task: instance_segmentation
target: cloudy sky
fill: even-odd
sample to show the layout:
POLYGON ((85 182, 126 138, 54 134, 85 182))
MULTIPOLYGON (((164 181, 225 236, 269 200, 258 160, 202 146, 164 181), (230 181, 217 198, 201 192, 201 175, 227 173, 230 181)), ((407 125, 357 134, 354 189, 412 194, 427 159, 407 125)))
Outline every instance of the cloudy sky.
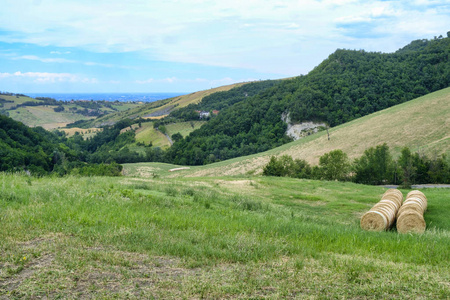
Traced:
POLYGON ((446 36, 450 28, 450 0, 407 0, 403 1, 359 0, 226 0, 218 1, 192 0, 1 0, 0 19, 0 91, 24 92, 191 92, 236 82, 264 79, 276 79, 306 74, 338 48, 392 52, 417 39, 430 39, 440 35, 446 36))

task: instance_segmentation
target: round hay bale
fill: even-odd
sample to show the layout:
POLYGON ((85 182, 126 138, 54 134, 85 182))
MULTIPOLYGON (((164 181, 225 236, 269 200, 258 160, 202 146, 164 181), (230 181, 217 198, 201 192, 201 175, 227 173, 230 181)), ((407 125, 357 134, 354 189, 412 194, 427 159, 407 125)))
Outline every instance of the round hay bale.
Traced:
POLYGON ((388 208, 384 206, 377 206, 376 209, 371 210, 374 211, 375 211, 380 213, 384 215, 387 221, 387 228, 391 226, 394 218, 395 218, 395 214, 388 208))
POLYGON ((403 196, 401 192, 399 190, 395 189, 389 189, 383 194, 382 199, 387 199, 395 201, 400 207, 403 201, 403 196))
POLYGON ((398 203, 392 200, 387 199, 383 199, 378 203, 382 203, 387 205, 391 207, 392 207, 393 210, 398 210, 400 206, 399 207, 398 203))
POLYGON ((413 190, 408 193, 406 198, 408 198, 412 195, 414 194, 415 195, 419 195, 425 198, 426 200, 426 197, 424 193, 418 190, 413 190))
POLYGON ((396 195, 401 199, 403 199, 403 195, 401 191, 397 189, 389 189, 383 194, 387 195, 388 194, 392 194, 396 195))
POLYGON ((422 233, 425 231, 426 225, 423 215, 415 211, 410 210, 406 211, 405 211, 398 217, 397 222, 397 231, 400 233, 422 233))
POLYGON ((373 206, 367 213, 362 216, 361 221, 361 228, 365 230, 376 231, 380 231, 388 229, 392 226, 395 221, 398 209, 401 207, 403 200, 403 195, 399 190, 395 189, 388 189, 383 195, 380 201, 373 206))
POLYGON ((408 211, 416 211, 418 213, 423 214, 423 212, 421 208, 415 204, 405 204, 398 210, 397 217, 398 219, 399 217, 403 212, 408 211))
POLYGON ((369 211, 362 216, 360 223, 362 229, 369 231, 382 231, 386 229, 388 225, 388 221, 384 214, 381 213, 377 211, 369 211))
POLYGON ((415 197, 411 197, 406 199, 403 205, 408 204, 413 204, 417 205, 422 209, 422 213, 426 211, 427 206, 426 202, 424 202, 421 198, 415 197))

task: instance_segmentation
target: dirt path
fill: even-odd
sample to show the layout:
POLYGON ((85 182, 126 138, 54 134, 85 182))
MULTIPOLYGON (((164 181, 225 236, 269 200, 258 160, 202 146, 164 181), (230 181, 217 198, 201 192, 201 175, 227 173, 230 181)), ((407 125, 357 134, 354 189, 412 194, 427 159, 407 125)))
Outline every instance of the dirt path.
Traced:
MULTIPOLYGON (((416 189, 431 188, 450 188, 450 184, 419 184, 417 185, 413 185, 410 187, 416 189)), ((385 185, 382 187, 389 188, 397 188, 400 186, 398 185, 385 185)))

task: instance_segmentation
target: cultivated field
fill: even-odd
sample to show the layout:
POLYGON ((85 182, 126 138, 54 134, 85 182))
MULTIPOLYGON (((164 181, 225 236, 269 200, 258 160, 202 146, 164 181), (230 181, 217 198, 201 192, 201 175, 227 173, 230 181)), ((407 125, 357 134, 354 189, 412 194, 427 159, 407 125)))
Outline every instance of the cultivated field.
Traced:
MULTIPOLYGON (((28 97, 20 96, 18 97, 14 96, 0 95, 0 98, 4 99, 8 101, 13 101, 12 103, 8 102, 4 103, 1 108, 7 111, 10 117, 27 125, 32 127, 37 126, 41 126, 48 130, 64 127, 68 124, 76 121, 94 119, 94 117, 84 115, 76 113, 73 110, 83 111, 85 108, 77 104, 77 102, 73 103, 66 102, 60 105, 64 107, 64 111, 60 112, 55 112, 54 109, 57 106, 47 105, 43 105, 44 101, 28 97), (31 102, 42 103, 42 105, 36 106, 30 106, 20 107, 16 109, 9 110, 17 105, 25 103, 26 102, 31 102)), ((143 103, 131 103, 111 102, 111 107, 117 110, 119 113, 123 111, 138 107, 143 105, 143 103)), ((100 110, 105 113, 113 113, 116 111, 103 105, 100 110)))
POLYGON ((136 142, 140 142, 145 144, 147 145, 151 142, 153 146, 159 147, 163 149, 170 147, 170 143, 166 136, 162 133, 154 128, 153 129, 153 124, 152 122, 148 122, 146 123, 142 123, 142 127, 137 129, 136 132, 136 142))
POLYGON ((201 127, 207 121, 193 121, 189 122, 184 122, 169 124, 165 126, 167 130, 168 135, 171 136, 176 133, 179 133, 184 137, 188 136, 191 132, 201 127))
MULTIPOLYGON (((156 173, 153 179, 96 177, 34 178, 23 175, 0 174, 1 185, 0 194, 0 298, 171 298, 240 298, 377 299, 448 299, 450 295, 450 219, 450 194, 447 188, 424 190, 429 201, 425 217, 428 227, 423 235, 400 235, 394 230, 386 232, 366 232, 359 228, 359 217, 381 198, 384 188, 346 183, 261 177, 235 177, 159 179, 156 173)), ((156 165, 165 169, 169 165, 156 165)))

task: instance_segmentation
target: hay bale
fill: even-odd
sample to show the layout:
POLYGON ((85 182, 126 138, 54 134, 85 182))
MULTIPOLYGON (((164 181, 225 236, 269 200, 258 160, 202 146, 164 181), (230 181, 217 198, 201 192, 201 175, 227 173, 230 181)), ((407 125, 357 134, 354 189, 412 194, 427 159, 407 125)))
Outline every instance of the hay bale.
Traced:
POLYGON ((418 213, 423 214, 423 210, 415 204, 413 203, 408 203, 410 204, 405 204, 399 209, 396 217, 398 218, 404 211, 416 211, 418 213))
POLYGON ((400 208, 401 204, 402 205, 403 200, 403 196, 401 192, 399 190, 395 189, 389 189, 383 194, 382 199, 388 199, 396 202, 400 208))
POLYGON ((362 217, 360 223, 361 224, 361 228, 368 231, 382 231, 386 229, 388 225, 388 221, 385 215, 377 211, 367 211, 362 217))
POLYGON ((427 199, 425 195, 421 192, 417 190, 413 190, 408 193, 405 201, 402 206, 397 213, 397 231, 400 233, 422 233, 425 231, 426 225, 423 215, 427 208, 427 199))
POLYGON ((403 195, 399 190, 395 189, 388 189, 383 195, 381 200, 377 203, 367 212, 361 217, 360 224, 361 228, 365 230, 372 231, 381 231, 389 229, 393 224, 398 211, 403 201, 403 195))
POLYGON ((410 210, 409 210, 402 212, 402 214, 398 217, 397 222, 397 231, 400 233, 422 233, 425 231, 426 227, 426 223, 424 219, 422 214, 421 214, 416 211, 410 210))

